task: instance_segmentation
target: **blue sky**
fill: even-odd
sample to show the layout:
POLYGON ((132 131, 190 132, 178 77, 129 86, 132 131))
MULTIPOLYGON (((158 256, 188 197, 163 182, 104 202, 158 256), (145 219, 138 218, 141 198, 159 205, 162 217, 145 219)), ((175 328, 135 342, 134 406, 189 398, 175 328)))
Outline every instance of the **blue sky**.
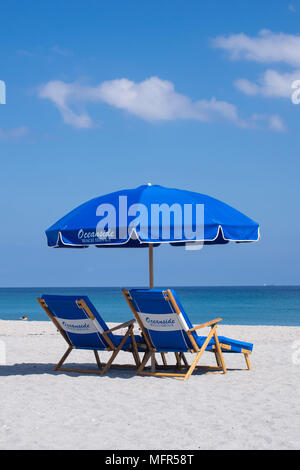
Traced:
POLYGON ((261 225, 262 239, 258 244, 207 247, 197 253, 166 247, 155 250, 155 278, 158 285, 299 284, 299 159, 300 105, 293 105, 291 83, 300 78, 300 2, 200 1, 66 1, 12 1, 1 4, 0 57, 0 79, 6 82, 6 105, 0 104, 1 214, 0 247, 0 286, 75 286, 142 285, 147 283, 147 253, 143 250, 54 250, 47 247, 44 230, 77 205, 98 195, 151 182, 155 184, 192 190, 216 197, 242 211, 261 225))

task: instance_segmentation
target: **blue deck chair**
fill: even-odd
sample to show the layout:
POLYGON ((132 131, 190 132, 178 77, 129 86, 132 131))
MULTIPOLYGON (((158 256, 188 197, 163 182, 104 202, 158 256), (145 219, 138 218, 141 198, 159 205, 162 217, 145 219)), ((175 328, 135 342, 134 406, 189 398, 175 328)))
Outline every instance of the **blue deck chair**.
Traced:
POLYGON ((45 295, 37 300, 41 306, 53 322, 68 344, 67 350, 55 368, 62 371, 97 373, 103 375, 110 367, 120 350, 132 352, 135 362, 137 368, 140 364, 137 344, 143 343, 142 337, 133 335, 133 327, 135 320, 128 321, 113 328, 109 329, 105 322, 88 298, 89 297, 83 296, 45 295), (97 370, 70 369, 61 367, 73 349, 93 350, 98 367, 97 370), (98 351, 111 351, 112 355, 106 364, 101 364, 98 351), (124 336, 114 334, 115 330, 126 327, 127 331, 124 336))
POLYGON ((148 349, 137 372, 142 375, 171 376, 187 380, 193 372, 196 367, 210 371, 220 371, 227 372, 222 352, 241 353, 245 355, 247 366, 250 370, 250 362, 248 356, 252 351, 253 345, 217 335, 217 325, 223 318, 219 318, 194 327, 185 312, 174 290, 144 289, 133 289, 129 290, 123 289, 123 293, 142 331, 148 349), (177 359, 177 366, 181 365, 180 361, 182 358, 187 369, 186 373, 172 373, 156 372, 155 352, 163 353, 174 352, 177 359), (217 362, 217 366, 201 366, 197 365, 204 351, 213 352, 217 362), (207 336, 198 336, 196 330, 209 326, 211 330, 207 336), (191 365, 187 363, 184 355, 187 351, 196 355, 191 365), (145 372, 146 363, 151 359, 151 372, 145 372))

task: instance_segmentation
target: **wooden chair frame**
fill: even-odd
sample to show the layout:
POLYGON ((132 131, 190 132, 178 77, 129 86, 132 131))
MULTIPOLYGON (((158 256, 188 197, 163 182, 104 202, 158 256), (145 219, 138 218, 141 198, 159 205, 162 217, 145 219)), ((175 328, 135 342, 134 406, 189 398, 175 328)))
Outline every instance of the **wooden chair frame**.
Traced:
MULTIPOLYGON (((141 363, 136 342, 133 331, 135 319, 126 322, 112 328, 102 333, 109 346, 104 350, 113 352, 111 356, 106 364, 101 362, 98 349, 93 350, 97 365, 99 370, 70 368, 62 368, 62 366, 73 349, 76 349, 59 323, 48 307, 44 299, 38 298, 38 302, 55 325, 60 333, 68 344, 68 348, 54 369, 56 371, 61 371, 83 373, 92 373, 100 375, 104 375, 110 367, 114 367, 138 368, 141 363), (113 362, 129 336, 131 337, 132 343, 132 354, 135 362, 135 366, 127 364, 128 365, 112 365, 113 362), (118 346, 114 345, 108 334, 119 329, 127 327, 127 331, 118 346)), ((83 309, 88 316, 93 320, 96 318, 84 300, 81 299, 76 301, 79 308, 83 309)))
MULTIPOLYGON (((180 380, 188 380, 195 368, 205 370, 209 372, 220 372, 227 373, 226 367, 222 352, 217 333, 217 323, 223 319, 221 317, 192 328, 186 331, 192 345, 192 349, 189 350, 189 352, 196 355, 191 365, 188 364, 183 353, 179 352, 175 353, 178 368, 184 367, 187 369, 185 373, 163 372, 156 372, 156 366, 155 355, 156 351, 146 330, 133 304, 129 291, 125 289, 121 289, 127 301, 130 308, 140 327, 145 341, 147 345, 147 350, 137 371, 137 375, 164 376, 174 377, 180 380), (205 351, 212 337, 215 341, 214 350, 217 366, 201 366, 197 365, 201 357, 205 351), (192 331, 209 326, 211 329, 201 348, 197 344, 192 334, 192 331), (151 360, 151 372, 144 370, 149 360, 151 360), (181 364, 181 359, 184 363, 183 367, 181 364)), ((167 300, 170 301, 176 313, 180 315, 181 313, 176 301, 170 289, 162 292, 167 300)), ((171 368, 164 363, 163 368, 171 368)))

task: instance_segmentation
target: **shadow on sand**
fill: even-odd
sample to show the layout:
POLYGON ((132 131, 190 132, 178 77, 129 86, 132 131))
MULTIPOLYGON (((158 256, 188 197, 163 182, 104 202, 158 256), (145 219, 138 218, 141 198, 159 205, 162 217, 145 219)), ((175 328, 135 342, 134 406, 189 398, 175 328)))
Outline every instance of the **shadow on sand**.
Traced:
MULTIPOLYGON (((99 373, 100 371, 97 367, 93 367, 90 363, 81 363, 80 365, 77 363, 68 363, 65 367, 77 369, 79 368, 90 370, 91 372, 66 371, 60 370, 58 371, 54 370, 57 364, 51 363, 19 363, 11 365, 0 365, 0 377, 16 376, 39 375, 47 374, 50 375, 67 375, 71 377, 75 377, 90 375, 101 377, 99 373)), ((136 369, 123 368, 115 366, 108 371, 102 377, 129 379, 135 377, 136 373, 136 369)))
MULTIPOLYGON (((110 369, 102 376, 99 372, 101 370, 88 363, 67 363, 66 368, 75 369, 74 371, 54 370, 57 364, 51 363, 19 363, 21 364, 5 365, 0 366, 0 377, 16 376, 39 375, 47 374, 50 375, 66 375, 72 377, 77 377, 89 375, 90 376, 116 378, 123 379, 131 379, 136 377, 136 368, 132 367, 130 368, 125 366, 112 365, 110 369), (78 367, 90 371, 86 372, 78 371, 78 367)), ((193 375, 202 375, 208 372, 204 370, 195 370, 193 375)), ((241 369, 227 368, 228 371, 236 371, 241 369)), ((173 370, 177 370, 175 366, 173 370)))

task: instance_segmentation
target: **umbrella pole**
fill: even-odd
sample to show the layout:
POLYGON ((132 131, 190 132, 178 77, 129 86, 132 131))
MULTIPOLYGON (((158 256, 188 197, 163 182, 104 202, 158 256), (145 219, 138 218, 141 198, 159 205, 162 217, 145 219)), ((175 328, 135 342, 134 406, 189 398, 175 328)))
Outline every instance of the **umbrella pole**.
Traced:
POLYGON ((149 288, 152 289, 153 289, 154 282, 153 281, 153 245, 151 244, 149 244, 149 288))

